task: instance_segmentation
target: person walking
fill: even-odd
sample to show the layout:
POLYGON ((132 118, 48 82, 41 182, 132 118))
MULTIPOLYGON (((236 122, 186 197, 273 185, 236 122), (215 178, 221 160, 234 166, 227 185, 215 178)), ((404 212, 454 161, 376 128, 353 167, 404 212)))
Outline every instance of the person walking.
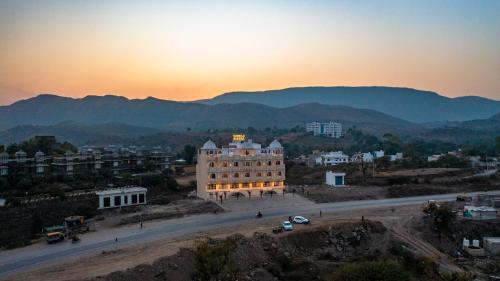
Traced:
POLYGON ((140 228, 143 229, 143 221, 141 220, 140 224, 140 228))
POLYGON ((319 214, 321 218, 322 216, 322 210, 320 208, 319 214))

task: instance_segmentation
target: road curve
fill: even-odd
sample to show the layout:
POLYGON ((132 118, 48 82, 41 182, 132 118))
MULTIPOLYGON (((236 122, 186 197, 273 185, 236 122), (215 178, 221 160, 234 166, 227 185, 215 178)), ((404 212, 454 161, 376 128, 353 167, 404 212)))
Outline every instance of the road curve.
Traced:
MULTIPOLYGON (((64 261, 68 259, 121 248, 166 238, 175 237, 218 228, 241 224, 254 219, 255 211, 246 211, 244 212, 231 212, 214 215, 199 215, 163 221, 151 227, 140 229, 124 229, 117 228, 114 234, 89 241, 85 240, 78 244, 66 243, 56 244, 48 248, 33 249, 25 248, 10 250, 0 252, 0 278, 4 278, 10 275, 36 267, 64 261), (114 241, 116 236, 119 241, 114 241)), ((422 204, 429 200, 444 201, 454 201, 459 193, 386 199, 353 201, 317 204, 309 206, 266 210, 264 214, 265 218, 287 217, 296 214, 311 214, 318 213, 321 209, 322 213, 332 212, 407 205, 422 204)), ((500 195, 500 191, 482 192, 493 195, 500 195)), ((476 193, 468 193, 472 196, 476 193)))

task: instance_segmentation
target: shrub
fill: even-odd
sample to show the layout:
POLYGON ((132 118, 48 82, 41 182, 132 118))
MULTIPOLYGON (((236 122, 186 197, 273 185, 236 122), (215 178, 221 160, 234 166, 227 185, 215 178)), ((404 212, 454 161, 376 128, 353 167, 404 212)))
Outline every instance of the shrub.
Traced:
POLYGON ((231 252, 235 249, 236 245, 235 241, 230 238, 227 238, 221 241, 206 241, 196 244, 194 255, 195 261, 195 273, 194 280, 236 280, 236 274, 237 272, 230 258, 231 252))
POLYGON ((397 263, 390 261, 370 261, 368 262, 362 262, 345 265, 334 272, 330 280, 335 281, 406 281, 410 280, 409 274, 397 263))

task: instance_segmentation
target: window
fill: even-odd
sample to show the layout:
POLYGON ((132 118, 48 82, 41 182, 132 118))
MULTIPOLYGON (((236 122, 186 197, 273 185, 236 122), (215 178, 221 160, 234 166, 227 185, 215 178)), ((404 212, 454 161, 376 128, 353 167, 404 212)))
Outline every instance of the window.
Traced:
POLYGON ((216 185, 214 184, 208 184, 207 187, 208 190, 215 190, 216 189, 216 185))
POLYGON ((250 173, 245 173, 245 177, 250 177, 250 173))
POLYGON ((258 183, 257 182, 253 182, 252 185, 252 187, 258 187, 258 183))
POLYGON ((282 172, 280 170, 278 173, 278 176, 282 176, 282 172))
POLYGON ((110 197, 104 197, 103 200, 103 207, 110 207, 110 197))
POLYGON ((250 154, 248 150, 245 150, 245 155, 249 155, 250 154))
POLYGON ((223 162, 223 167, 228 167, 228 163, 227 162, 223 162))
POLYGON ((234 178, 239 178, 239 173, 235 173, 234 176, 234 178))
POLYGON ((259 171, 257 174, 257 177, 261 177, 262 175, 261 171, 260 173, 259 171))
POLYGON ((267 176, 270 177, 272 176, 272 173, 271 172, 267 172, 267 176))
POLYGON ((244 188, 249 188, 250 187, 249 183, 243 183, 242 186, 244 188))
POLYGON ((276 165, 281 165, 281 162, 280 161, 276 161, 276 165))
POLYGON ((120 206, 121 204, 121 196, 115 196, 114 199, 114 205, 116 206, 120 206))
POLYGON ((210 173, 210 178, 213 179, 217 178, 216 177, 216 176, 213 172, 211 175, 210 173))
POLYGON ((274 185, 275 187, 280 186, 280 182, 274 182, 274 185))
POLYGON ((128 195, 125 195, 124 198, 124 204, 127 205, 128 203, 128 195))
POLYGON ((228 174, 224 174, 221 176, 225 179, 229 178, 228 177, 228 174))
POLYGON ((239 188, 239 184, 235 183, 233 183, 232 185, 231 183, 231 188, 234 189, 235 189, 239 188))
POLYGON ((251 166, 251 162, 245 162, 245 165, 246 167, 250 167, 251 166))
POLYGON ((239 166, 239 162, 234 162, 233 165, 234 167, 238 167, 239 166))
POLYGON ((209 165, 209 167, 215 167, 215 163, 214 162, 210 162, 209 165))
POLYGON ((137 204, 138 200, 137 194, 133 194, 131 197, 131 203, 133 204, 137 204))
POLYGON ((272 161, 268 161, 268 166, 271 166, 272 165, 272 161))
POLYGON ((259 160, 257 163, 257 166, 261 166, 262 164, 259 160))
POLYGON ((139 193, 139 203, 145 203, 145 194, 141 193, 140 195, 139 193))
POLYGON ((270 186, 270 182, 264 182, 264 187, 269 187, 270 186))

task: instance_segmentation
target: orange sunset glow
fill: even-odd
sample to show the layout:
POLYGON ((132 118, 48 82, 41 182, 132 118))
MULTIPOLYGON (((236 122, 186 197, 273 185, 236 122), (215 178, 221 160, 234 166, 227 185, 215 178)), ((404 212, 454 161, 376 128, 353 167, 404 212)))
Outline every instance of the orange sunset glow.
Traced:
POLYGON ((137 1, 14 1, 0 3, 0 104, 7 104, 42 93, 79 97, 91 94, 112 94, 135 98, 153 97, 184 101, 208 98, 228 91, 273 89, 298 86, 375 85, 410 87, 435 91, 447 96, 479 95, 495 99, 500 99, 500 21, 498 15, 500 4, 495 1, 381 1, 358 4, 348 1, 261 1, 255 2, 225 1, 148 1, 144 4, 137 1))

